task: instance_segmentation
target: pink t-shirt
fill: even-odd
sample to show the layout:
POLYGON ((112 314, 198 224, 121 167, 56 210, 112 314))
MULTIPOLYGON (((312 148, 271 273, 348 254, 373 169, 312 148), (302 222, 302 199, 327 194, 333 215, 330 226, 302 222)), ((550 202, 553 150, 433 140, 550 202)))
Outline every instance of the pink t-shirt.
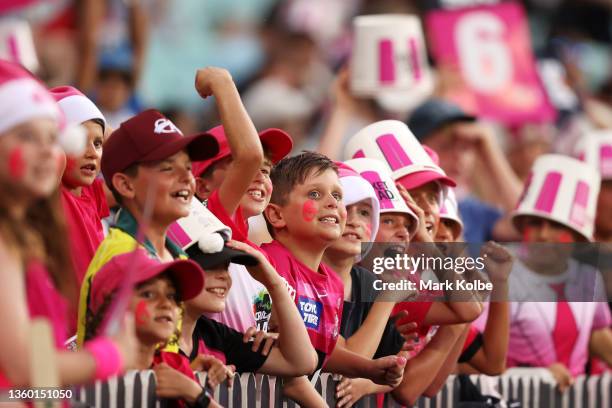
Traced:
MULTIPOLYGON (((576 298, 575 293, 583 293, 584 289, 592 290, 593 282, 597 282, 592 302, 569 302, 568 304, 574 317, 578 334, 569 358, 569 369, 573 376, 583 374, 588 357, 588 344, 592 332, 605 327, 609 327, 612 321, 607 303, 603 302, 605 295, 603 291, 603 282, 595 269, 570 259, 567 272, 559 276, 549 277, 539 275, 528 269, 524 264, 517 260, 510 275, 510 292, 524 294, 525 299, 534 299, 535 294, 542 296, 552 283, 564 282, 568 299, 576 298)), ((510 337, 507 361, 508 367, 521 366, 547 367, 558 361, 553 336, 557 315, 556 294, 550 288, 551 302, 512 302, 510 310, 510 337)), ((481 316, 477 323, 482 321, 487 317, 481 316)))
POLYGON ((344 295, 344 287, 343 283, 335 272, 324 264, 320 264, 319 271, 313 271, 296 259, 290 251, 283 245, 275 240, 268 244, 262 245, 262 249, 266 252, 274 263, 278 272, 286 281, 289 291, 297 306, 306 327, 312 344, 315 349, 326 356, 325 361, 335 347, 339 332, 339 326, 341 321, 344 295))
MULTIPOLYGON (((220 313, 208 313, 206 316, 238 331, 245 332, 250 326, 267 332, 272 306, 271 299, 265 286, 253 278, 242 264, 230 264, 228 269, 232 282, 232 286, 227 296, 224 311, 220 313)), ((261 252, 258 246, 248 240, 248 225, 242 214, 242 209, 238 208, 233 217, 229 216, 219 200, 218 189, 211 194, 207 202, 207 208, 224 224, 232 230, 232 238, 250 245, 261 252)))
POLYGON ((103 181, 97 178, 91 186, 83 187, 80 198, 76 196, 63 186, 61 188, 61 199, 68 226, 70 247, 72 260, 76 275, 78 285, 80 286, 85 275, 90 262, 103 239, 104 235, 101 219, 109 215, 109 210, 103 188, 103 181))

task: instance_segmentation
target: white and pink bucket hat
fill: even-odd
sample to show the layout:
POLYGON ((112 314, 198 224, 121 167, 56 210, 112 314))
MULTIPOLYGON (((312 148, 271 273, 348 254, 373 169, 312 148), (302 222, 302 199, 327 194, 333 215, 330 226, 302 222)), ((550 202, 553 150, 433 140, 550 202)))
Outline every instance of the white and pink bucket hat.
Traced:
POLYGON ((24 122, 37 118, 48 118, 62 123, 62 114, 58 106, 49 92, 40 82, 27 71, 21 67, 8 61, 0 60, 0 134, 24 122))
POLYGON ((380 214, 389 213, 403 213, 410 217, 413 221, 409 232, 411 237, 416 233, 418 226, 418 218, 414 213, 407 205, 401 196, 389 171, 385 164, 375 159, 363 158, 352 159, 344 162, 344 163, 352 168, 373 187, 375 193, 380 205, 380 214))
POLYGON ((442 198, 446 196, 447 187, 455 187, 456 183, 437 165, 409 129, 403 122, 395 120, 384 120, 369 125, 362 129, 349 140, 345 147, 344 155, 346 159, 365 158, 375 159, 385 164, 393 179, 401 184, 409 190, 416 188, 431 182, 438 182, 442 189, 442 198))
POLYGON ((455 225, 454 238, 456 239, 462 234, 464 227, 463 223, 460 217, 458 209, 458 205, 454 189, 448 188, 447 194, 441 207, 440 208, 440 218, 452 221, 455 225))
POLYGON ((578 142, 578 153, 577 155, 579 159, 593 166, 600 171, 600 173, 602 180, 612 180, 612 130, 603 130, 590 133, 578 142))
POLYGON ((548 154, 540 157, 536 160, 528 177, 523 194, 516 209, 512 214, 512 220, 516 227, 520 229, 522 216, 536 216, 557 222, 573 230, 589 241, 593 240, 594 222, 600 185, 600 175, 595 167, 570 157, 556 154, 548 154))

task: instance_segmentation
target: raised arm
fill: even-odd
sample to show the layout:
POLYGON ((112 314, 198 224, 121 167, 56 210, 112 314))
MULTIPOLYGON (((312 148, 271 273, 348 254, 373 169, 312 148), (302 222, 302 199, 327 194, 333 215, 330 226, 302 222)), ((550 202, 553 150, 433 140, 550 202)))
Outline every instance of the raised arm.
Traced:
POLYGON ((232 156, 232 161, 227 170, 223 181, 219 189, 219 200, 229 215, 233 215, 252 181, 259 171, 264 159, 263 150, 257 131, 243 105, 236 87, 229 72, 220 68, 208 67, 197 71, 195 84, 197 92, 204 98, 214 95, 216 99, 216 103, 225 132, 232 156))

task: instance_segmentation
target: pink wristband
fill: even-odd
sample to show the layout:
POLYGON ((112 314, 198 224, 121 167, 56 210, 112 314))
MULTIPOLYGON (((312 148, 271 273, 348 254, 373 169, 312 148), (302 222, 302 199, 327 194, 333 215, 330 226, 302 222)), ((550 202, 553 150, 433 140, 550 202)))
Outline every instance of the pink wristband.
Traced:
POLYGON ((123 369, 123 362, 122 357, 116 345, 105 337, 98 337, 85 344, 85 349, 91 353, 95 360, 96 365, 95 378, 97 380, 104 380, 110 377, 121 373, 123 369))

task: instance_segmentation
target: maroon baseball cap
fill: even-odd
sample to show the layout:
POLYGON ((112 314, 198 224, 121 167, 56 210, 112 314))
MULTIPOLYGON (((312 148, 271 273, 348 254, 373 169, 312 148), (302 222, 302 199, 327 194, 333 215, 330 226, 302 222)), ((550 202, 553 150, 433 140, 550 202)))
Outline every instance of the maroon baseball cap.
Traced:
POLYGON ((158 111, 151 109, 140 113, 121 124, 110 136, 103 145, 104 151, 101 162, 101 169, 107 184, 110 188, 113 175, 126 169, 133 164, 163 160, 186 148, 192 161, 202 161, 216 156, 219 150, 217 140, 212 136, 206 133, 185 137, 177 127, 167 118, 158 111))
MULTIPOLYGON (((275 164, 291 152, 293 145, 291 137, 281 129, 273 128, 263 130, 259 134, 260 140, 264 148, 269 152, 271 161, 275 164)), ((230 149, 223 126, 219 125, 209 130, 205 133, 212 136, 217 140, 219 147, 219 152, 213 157, 207 160, 193 163, 192 171, 195 177, 199 177, 208 167, 220 160, 231 155, 230 149)))
POLYGON ((180 295, 180 300, 185 301, 193 298, 201 292, 204 286, 204 273, 198 264, 190 260, 176 260, 172 262, 162 262, 156 258, 152 258, 143 248, 138 250, 114 256, 95 274, 91 284, 89 306, 95 313, 104 302, 106 297, 118 289, 126 277, 127 272, 132 270, 132 283, 137 285, 164 273, 171 275, 180 295))

